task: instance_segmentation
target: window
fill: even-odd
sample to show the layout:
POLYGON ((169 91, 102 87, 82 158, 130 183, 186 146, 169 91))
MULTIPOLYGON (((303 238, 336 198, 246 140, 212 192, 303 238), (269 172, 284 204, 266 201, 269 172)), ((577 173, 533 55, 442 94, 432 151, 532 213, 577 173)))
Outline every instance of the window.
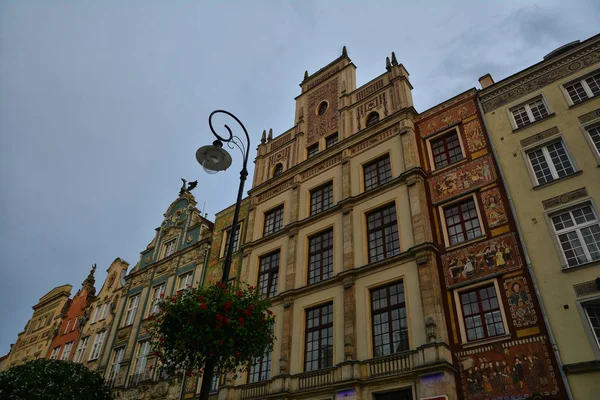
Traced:
POLYGON ((214 392, 217 391, 220 377, 217 373, 213 373, 212 377, 211 382, 210 392, 214 392))
POLYGON ((379 114, 376 112, 372 112, 367 116, 366 123, 366 127, 369 127, 379 122, 380 118, 379 114))
POLYGON ((160 301, 164 296, 166 286, 167 285, 163 284, 153 288, 152 297, 152 302, 148 316, 158 312, 159 310, 159 303, 160 301))
POLYGON ((521 128, 534 122, 546 117, 550 114, 546 105, 544 101, 540 96, 530 102, 516 107, 510 110, 513 117, 516 128, 521 128))
POLYGON ((444 208, 444 214, 448 236, 450 246, 479 237, 482 233, 474 199, 471 198, 467 200, 444 208))
POLYGON ((313 157, 318 154, 319 150, 319 145, 320 144, 316 143, 315 144, 308 147, 307 150, 307 157, 308 159, 313 157))
POLYGON ((101 305, 99 305, 95 308, 94 313, 91 322, 92 324, 96 322, 97 322, 100 310, 101 305))
POLYGON ((120 364, 123 359, 125 351, 124 347, 113 350, 113 355, 111 361, 110 368, 109 366, 108 383, 110 387, 114 385, 120 370, 120 364))
POLYGON ((372 321, 374 356, 382 356, 409 350, 407 319, 403 281, 400 281, 389 285, 371 290, 372 321))
POLYGON ((329 303, 324 305, 313 308, 306 311, 306 327, 305 350, 305 371, 312 371, 333 366, 333 303, 329 303))
POLYGON ((150 351, 150 340, 143 340, 138 343, 138 351, 137 356, 135 360, 135 366, 134 373, 137 375, 142 374, 145 372, 147 361, 147 357, 150 351))
POLYGON ((445 167, 463 159, 463 155, 457 131, 455 130, 450 133, 444 135, 431 141, 430 144, 433 157, 434 165, 436 169, 445 167))
POLYGON ((270 351, 268 354, 256 360, 251 366, 248 376, 248 383, 254 383, 270 379, 271 365, 271 360, 272 356, 270 351))
POLYGON ((365 191, 376 187, 389 182, 392 178, 391 168, 389 154, 382 157, 363 166, 364 178, 364 187, 365 191))
POLYGON ((63 334, 63 335, 67 333, 68 333, 70 326, 70 325, 72 321, 73 320, 69 319, 66 326, 64 331, 63 334))
POLYGON ((76 363, 81 363, 86 349, 89 341, 89 337, 85 337, 80 340, 77 347, 75 355, 73 361, 76 363))
POLYGON ((140 295, 132 296, 129 300, 128 308, 127 308, 123 326, 127 326, 133 324, 133 323, 138 306, 139 305, 140 295))
MULTIPOLYGON (((241 223, 238 223, 235 232, 233 240, 233 249, 234 253, 237 250, 238 246, 241 223)), ((227 251, 231 238, 231 228, 230 228, 226 230, 225 234, 226 238, 223 252, 223 256, 226 256, 227 251)))
POLYGON ((270 234, 274 233, 278 231, 282 228, 283 224, 283 205, 265 213, 264 228, 264 232, 263 236, 266 236, 270 234))
POLYGON ((588 77, 564 86, 570 99, 573 104, 577 104, 582 102, 592 97, 600 95, 600 73, 596 73, 593 75, 588 77))
POLYGON ((107 303, 104 303, 102 309, 99 320, 103 320, 106 318, 108 310, 110 306, 109 302, 105 302, 107 303))
POLYGON ((583 308, 587 317, 597 345, 600 347, 600 306, 597 304, 590 303, 592 304, 584 304, 583 308))
POLYGON ((569 267, 572 267, 588 263, 596 260, 600 260, 600 224, 597 215, 589 203, 551 216, 551 219, 564 256, 569 267))
POLYGON ((573 174, 575 170, 566 151, 562 141, 559 140, 527 153, 532 168, 535 175, 536 184, 541 185, 562 177, 573 174))
POLYGON ((179 283, 177 288, 177 292, 183 290, 192 286, 193 275, 193 271, 186 273, 179 276, 179 283))
POLYGON ((308 283, 311 284, 316 283, 329 278, 333 275, 333 229, 329 229, 329 230, 319 233, 309 238, 308 271, 308 283))
POLYGON ((327 111, 328 107, 328 103, 325 101, 324 101, 320 103, 318 109, 318 115, 322 115, 327 111))
POLYGON ((77 317, 76 318, 74 322, 71 330, 74 331, 77 327, 77 325, 79 321, 79 316, 77 317))
POLYGON ((315 189, 310 192, 310 216, 326 210, 333 206, 333 182, 329 182, 315 189))
POLYGON ((106 331, 102 331, 98 333, 97 333, 94 341, 93 344, 90 356, 89 361, 94 360, 98 358, 100 353, 106 331))
POLYGON ((587 131, 594 146, 600 156, 600 126, 594 126, 596 127, 588 128, 587 131))
POLYGON ((279 163, 274 167, 273 177, 277 177, 281 175, 283 172, 283 165, 280 163, 279 163))
POLYGON ((464 325, 467 336, 467 341, 470 341, 502 335, 505 331, 499 304, 494 285, 488 286, 461 293, 460 296, 464 325))
POLYGON ((176 249, 176 245, 177 239, 175 238, 165 243, 164 247, 165 247, 164 256, 165 258, 175 253, 176 249))
POLYGON ((337 144, 338 142, 338 132, 335 133, 325 138, 326 145, 326 148, 329 148, 337 144))
POLYGON ((395 205, 391 204, 371 212, 366 215, 367 223, 368 245, 369 253, 369 262, 374 262, 382 260, 388 257, 394 256, 400 253, 400 246, 395 205))
POLYGON ((54 360, 56 360, 58 358, 58 354, 61 348, 61 346, 58 346, 53 348, 49 359, 54 360))
POLYGON ((66 343, 63 349, 63 351, 59 360, 68 361, 72 348, 74 342, 72 341, 67 343, 66 343))
POLYGON ((259 258, 259 264, 258 287, 261 293, 265 294, 268 297, 276 296, 278 292, 278 277, 280 257, 280 252, 277 251, 259 258))

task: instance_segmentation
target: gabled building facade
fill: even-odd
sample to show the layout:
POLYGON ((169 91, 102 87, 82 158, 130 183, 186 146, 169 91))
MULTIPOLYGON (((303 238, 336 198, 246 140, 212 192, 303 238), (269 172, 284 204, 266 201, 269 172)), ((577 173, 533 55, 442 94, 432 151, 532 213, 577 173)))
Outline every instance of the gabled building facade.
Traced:
POLYGON ((12 347, 10 352, 2 367, 5 370, 16 365, 22 364, 33 359, 45 358, 49 350, 56 329, 62 322, 62 318, 69 305, 69 299, 72 285, 64 285, 55 288, 50 291, 40 299, 38 303, 32 307, 34 311, 32 317, 27 323, 23 331, 19 333, 17 341, 12 347))
POLYGON ((84 311, 94 297, 96 290, 94 286, 95 282, 94 276, 96 265, 94 265, 88 276, 83 282, 81 289, 69 300, 68 305, 63 315, 61 323, 57 326, 46 358, 56 360, 71 361, 73 358, 75 347, 78 341, 80 332, 81 324, 83 323, 84 311))
POLYGON ((547 55, 544 60, 497 83, 488 74, 480 79, 483 88, 478 95, 498 162, 502 169, 520 227, 525 247, 524 262, 531 268, 539 283, 539 290, 574 399, 597 399, 600 388, 600 168, 600 34, 587 40, 566 45, 547 55))

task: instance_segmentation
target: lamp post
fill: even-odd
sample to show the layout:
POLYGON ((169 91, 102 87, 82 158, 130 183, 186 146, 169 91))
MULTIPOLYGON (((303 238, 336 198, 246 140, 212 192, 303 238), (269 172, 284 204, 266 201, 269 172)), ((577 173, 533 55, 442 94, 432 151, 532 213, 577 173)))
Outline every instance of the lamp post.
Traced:
MULTIPOLYGON (((227 143, 227 145, 231 150, 235 146, 241 151, 243 158, 243 167, 240 173, 240 181, 237 199, 235 206, 231 230, 231 235, 235 234, 237 228, 241 203, 243 195, 244 186, 248 173, 247 169, 248 155, 248 151, 250 147, 250 139, 247 131, 244 125, 236 116, 229 112, 224 110, 214 110, 209 117, 209 126, 214 136, 217 138, 212 145, 207 145, 198 149, 196 153, 196 159, 203 167, 207 173, 212 174, 225 170, 232 164, 232 159, 230 155, 223 147, 223 143, 227 143), (212 119, 215 114, 224 114, 234 119, 241 127, 246 137, 246 146, 238 136, 234 135, 228 124, 223 124, 228 133, 228 137, 222 137, 215 130, 213 126, 212 119)), ((214 360, 208 359, 205 366, 199 400, 208 400, 212 380, 214 365, 214 360)), ((234 243, 233 236, 232 236, 226 250, 226 255, 223 267, 221 282, 227 285, 231 266, 234 243)))

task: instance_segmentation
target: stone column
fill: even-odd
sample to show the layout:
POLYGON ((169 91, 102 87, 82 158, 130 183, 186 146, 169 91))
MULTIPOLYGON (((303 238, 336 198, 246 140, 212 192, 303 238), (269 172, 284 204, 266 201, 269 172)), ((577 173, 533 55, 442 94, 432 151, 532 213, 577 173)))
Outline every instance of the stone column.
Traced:
POLYGON ((356 340, 355 336, 356 328, 356 309, 355 290, 354 277, 348 277, 344 281, 344 361, 349 361, 356 360, 356 340))
POLYGON ((281 375, 290 375, 290 360, 293 332, 293 318, 294 306, 291 299, 284 299, 283 328, 282 336, 279 342, 281 343, 281 350, 279 362, 280 370, 281 375))

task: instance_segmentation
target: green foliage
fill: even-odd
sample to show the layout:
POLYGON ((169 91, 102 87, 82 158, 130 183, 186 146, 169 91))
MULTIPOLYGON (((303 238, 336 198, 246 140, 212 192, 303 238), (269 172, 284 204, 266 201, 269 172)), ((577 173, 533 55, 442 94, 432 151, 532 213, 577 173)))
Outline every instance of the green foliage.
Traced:
POLYGON ((206 361, 211 358, 215 363, 215 373, 231 372, 235 373, 245 370, 257 359, 272 351, 274 339, 273 329, 274 318, 269 308, 272 304, 255 288, 239 283, 227 285, 218 282, 216 285, 196 288, 189 288, 173 296, 164 298, 159 303, 159 312, 151 317, 150 331, 154 352, 169 372, 184 370, 201 375, 206 361))
POLYGON ((0 373, 0 399, 7 400, 78 400, 82 399, 91 400, 107 400, 112 399, 111 392, 100 374, 87 368, 80 364, 64 361, 39 359, 15 366, 6 371, 0 373))

